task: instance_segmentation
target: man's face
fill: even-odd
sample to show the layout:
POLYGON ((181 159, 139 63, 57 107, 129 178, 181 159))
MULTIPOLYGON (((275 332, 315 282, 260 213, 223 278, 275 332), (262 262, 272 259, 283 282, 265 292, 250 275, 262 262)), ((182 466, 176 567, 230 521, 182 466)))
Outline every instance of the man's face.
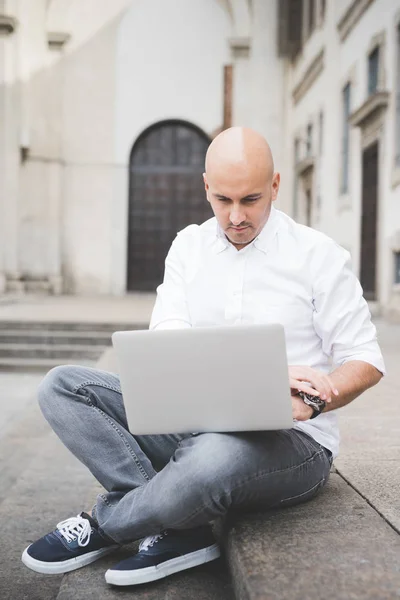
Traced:
POLYGON ((279 173, 275 173, 265 181, 265 177, 260 177, 245 166, 233 169, 228 169, 224 172, 217 175, 213 173, 212 177, 208 179, 204 173, 204 180, 207 197, 217 220, 229 241, 239 250, 254 240, 263 228, 269 217, 272 202, 276 199, 279 188, 280 178, 279 173))

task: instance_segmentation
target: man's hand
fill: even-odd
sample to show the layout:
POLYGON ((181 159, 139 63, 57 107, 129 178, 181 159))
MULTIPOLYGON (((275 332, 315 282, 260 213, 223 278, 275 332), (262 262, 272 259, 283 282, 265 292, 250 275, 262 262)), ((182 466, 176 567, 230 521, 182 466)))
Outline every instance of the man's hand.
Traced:
POLYGON ((301 397, 297 395, 292 395, 292 409, 293 419, 300 421, 304 421, 310 419, 313 413, 313 409, 310 405, 305 404, 301 397))
POLYGON ((289 366, 289 381, 291 390, 292 400, 293 418, 299 421, 309 420, 313 412, 312 407, 306 405, 298 394, 300 390, 319 397, 329 403, 331 400, 332 393, 337 396, 339 393, 335 387, 330 377, 324 373, 307 366, 289 366))

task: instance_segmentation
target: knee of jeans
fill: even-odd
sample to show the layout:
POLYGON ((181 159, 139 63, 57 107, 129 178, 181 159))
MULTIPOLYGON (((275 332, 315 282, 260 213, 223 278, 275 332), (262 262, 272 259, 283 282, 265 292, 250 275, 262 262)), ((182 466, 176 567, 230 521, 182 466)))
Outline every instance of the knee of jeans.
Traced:
POLYGON ((75 372, 78 367, 70 365, 62 365, 53 368, 47 373, 40 383, 37 392, 37 398, 42 411, 46 416, 52 409, 56 403, 55 401, 63 391, 71 389, 72 385, 72 371, 75 372))
POLYGON ((234 444, 231 444, 229 438, 220 434, 202 434, 196 441, 196 447, 194 452, 191 457, 192 465, 191 475, 195 480, 196 485, 203 488, 225 485, 237 474, 237 462, 232 451, 234 444))

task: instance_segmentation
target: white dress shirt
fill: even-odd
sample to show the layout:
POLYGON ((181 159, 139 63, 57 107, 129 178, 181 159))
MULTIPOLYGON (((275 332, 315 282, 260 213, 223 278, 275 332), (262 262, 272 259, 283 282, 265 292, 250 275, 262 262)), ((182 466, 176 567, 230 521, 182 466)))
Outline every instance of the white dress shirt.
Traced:
MULTIPOLYGON (((363 296, 361 285, 351 269, 350 254, 325 234, 300 224, 272 206, 270 216, 264 228, 253 242, 239 251, 228 241, 214 217, 201 225, 190 225, 177 235, 166 258, 164 282, 157 288, 157 297, 149 329, 216 326, 242 324, 280 323, 284 326, 288 365, 306 365, 327 373, 348 361, 359 360, 369 363, 385 375, 385 367, 368 306, 363 296)), ((304 422, 295 421, 295 427, 307 433, 337 456, 339 447, 339 436, 336 409, 304 422)))

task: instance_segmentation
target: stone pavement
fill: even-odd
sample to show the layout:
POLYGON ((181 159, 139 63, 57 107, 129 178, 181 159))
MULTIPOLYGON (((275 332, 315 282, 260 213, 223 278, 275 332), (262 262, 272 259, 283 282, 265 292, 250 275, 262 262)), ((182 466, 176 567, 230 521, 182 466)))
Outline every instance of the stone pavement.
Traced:
POLYGON ((35 401, 35 392, 44 374, 43 372, 25 373, 4 372, 0 374, 0 438, 4 436, 9 429, 14 426, 24 413, 35 401))
POLYGON ((52 296, 38 295, 16 296, 0 296, 0 321, 35 321, 100 323, 105 322, 127 323, 131 322, 148 324, 155 299, 155 294, 149 293, 132 293, 121 297, 107 296, 52 296))
POLYGON ((400 534, 400 362, 400 324, 394 324, 376 320, 378 331, 378 339, 381 345, 387 371, 386 375, 377 386, 368 391, 339 412, 340 428, 342 440, 340 455, 334 464, 341 476, 380 513, 387 522, 400 534))
MULTIPOLYGON (((400 598, 400 459, 399 400, 400 384, 397 373, 400 356, 400 326, 376 321, 388 372, 380 384, 340 411, 342 438, 341 454, 334 464, 339 473, 333 473, 326 489, 311 503, 267 515, 257 514, 233 525, 226 539, 225 548, 238 597, 250 600, 291 599, 319 600, 328 594, 334 600, 388 600, 400 598)), ((123 597, 151 600, 227 600, 235 598, 224 561, 174 576, 167 580, 147 586, 116 591, 105 584, 104 570, 133 548, 128 547, 88 568, 63 576, 47 577, 31 572, 20 563, 21 551, 34 539, 53 528, 58 521, 91 506, 100 487, 83 466, 63 447, 44 420, 34 398, 40 374, 30 377, 4 373, 0 375, 0 408, 3 420, 0 429, 0 524, 2 535, 0 554, 0 600, 50 600, 111 599, 123 597)), ((121 321, 126 321, 128 311, 136 322, 131 300, 126 302, 126 312, 115 310, 121 321)), ((13 314, 24 312, 23 307, 2 304, 0 314, 6 310, 13 314)), ((39 307, 32 303, 29 312, 44 320, 39 307)), ((152 300, 141 303, 142 316, 149 310, 152 300)), ((67 301, 59 304, 59 315, 66 309, 67 301)), ((90 300, 86 305, 89 314, 90 300)))
POLYGON ((327 596, 332 600, 394 600, 400 598, 400 385, 398 366, 400 358, 400 326, 375 320, 388 374, 379 384, 338 412, 342 438, 341 451, 327 486, 317 498, 308 503, 283 510, 243 517, 227 527, 225 548, 237 596, 241 600, 321 600, 327 596))

